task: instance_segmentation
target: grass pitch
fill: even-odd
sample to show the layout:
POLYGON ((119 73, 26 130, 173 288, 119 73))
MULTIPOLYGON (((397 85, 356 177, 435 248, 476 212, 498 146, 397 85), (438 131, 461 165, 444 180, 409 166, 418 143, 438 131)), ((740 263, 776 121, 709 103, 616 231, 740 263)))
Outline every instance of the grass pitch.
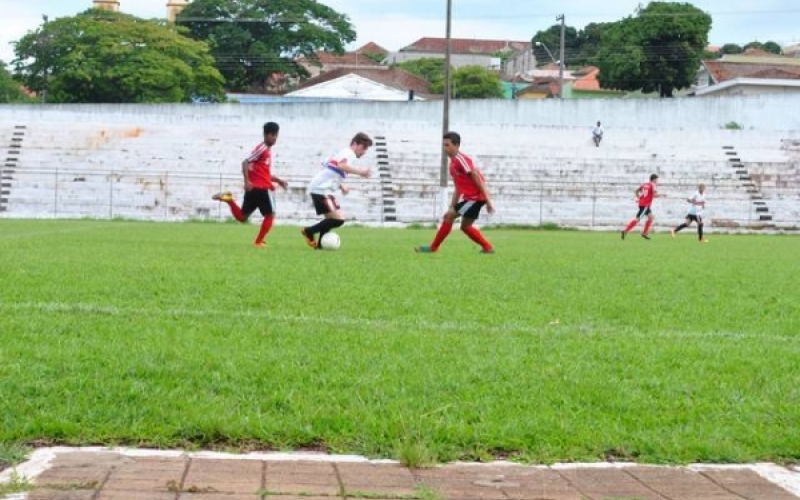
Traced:
POLYGON ((486 230, 498 252, 485 256, 456 229, 437 255, 414 254, 412 246, 430 243, 434 230, 342 227, 342 249, 337 252, 309 251, 295 227, 275 227, 264 250, 251 247, 257 227, 229 224, 0 220, 0 450, 18 450, 29 444, 124 444, 138 446, 241 449, 315 449, 380 457, 425 456, 434 461, 483 460, 500 457, 539 462, 621 459, 652 463, 790 461, 800 458, 800 310, 797 277, 800 238, 781 236, 709 236, 712 242, 700 245, 690 230, 673 240, 664 233, 647 242, 634 233, 621 242, 618 233, 486 230))

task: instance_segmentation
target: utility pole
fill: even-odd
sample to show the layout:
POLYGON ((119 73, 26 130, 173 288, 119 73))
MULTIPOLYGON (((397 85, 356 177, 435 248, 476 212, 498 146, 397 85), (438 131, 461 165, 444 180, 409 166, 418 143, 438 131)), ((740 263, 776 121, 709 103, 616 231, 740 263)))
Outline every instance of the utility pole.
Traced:
POLYGON ((560 14, 562 15, 556 17, 556 21, 561 20, 560 33, 560 46, 559 69, 559 99, 563 99, 564 94, 563 90, 564 82, 565 51, 565 18, 564 14, 560 14))
MULTIPOLYGON (((446 35, 445 60, 443 115, 443 129, 442 136, 449 131, 449 118, 451 94, 451 53, 452 49, 451 36, 452 0, 447 0, 446 27, 446 35)), ((442 148, 441 158, 440 179, 440 207, 446 207, 447 201, 448 167, 448 157, 442 148)), ((441 137, 439 142, 441 143, 441 137)))
MULTIPOLYGON (((50 63, 50 57, 48 52, 49 48, 49 35, 46 36, 44 45, 41 41, 41 35, 40 33, 39 44, 44 46, 44 50, 39 51, 39 55, 44 55, 45 63, 43 69, 43 75, 42 102, 43 104, 47 103, 49 86, 48 77, 48 66, 50 63)), ((46 30, 47 24, 49 19, 47 15, 43 15, 43 26, 42 31, 46 30)))

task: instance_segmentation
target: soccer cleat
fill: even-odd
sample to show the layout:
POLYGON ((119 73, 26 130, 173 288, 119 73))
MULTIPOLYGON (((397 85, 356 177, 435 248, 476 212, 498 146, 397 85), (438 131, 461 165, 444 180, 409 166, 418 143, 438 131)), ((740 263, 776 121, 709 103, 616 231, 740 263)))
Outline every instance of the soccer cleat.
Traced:
POLYGON ((647 234, 643 234, 645 233, 641 234, 641 237, 647 240, 651 240, 651 237, 647 234))
POLYGON ((676 232, 674 228, 672 229, 671 230, 671 237, 674 238, 676 237, 676 232))
POLYGON ((424 246, 415 247, 415 252, 420 253, 434 253, 434 251, 430 246, 422 245, 424 246))
POLYGON ((709 241, 708 239, 702 238, 704 239, 700 239, 699 242, 704 243, 708 243, 709 241))
POLYGON ((623 231, 621 231, 621 239, 624 240, 626 235, 626 233, 623 229, 623 231))
POLYGON ((305 228, 301 228, 301 233, 305 240, 307 244, 310 248, 314 249, 318 248, 318 243, 311 237, 307 234, 305 228))
POLYGON ((483 254, 494 254, 495 252, 496 251, 492 248, 488 249, 481 249, 480 253, 483 254))
POLYGON ((257 248, 266 248, 267 246, 268 245, 264 242, 254 242, 254 246, 257 248))
POLYGON ((233 201, 233 194, 230 192, 223 192, 225 193, 220 192, 213 195, 211 199, 223 202, 228 202, 233 201))

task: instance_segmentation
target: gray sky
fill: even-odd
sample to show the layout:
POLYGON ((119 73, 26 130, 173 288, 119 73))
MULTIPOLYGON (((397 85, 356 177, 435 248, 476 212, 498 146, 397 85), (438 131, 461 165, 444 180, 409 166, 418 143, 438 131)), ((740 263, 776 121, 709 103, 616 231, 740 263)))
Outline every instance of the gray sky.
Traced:
MULTIPOLYGON (((615 0, 607 2, 592 0, 567 0, 560 3, 542 3, 529 0, 505 0, 501 2, 482 0, 453 0, 453 36, 459 38, 529 40, 534 33, 556 23, 555 16, 564 13, 567 25, 580 29, 588 23, 615 21, 634 13, 639 1, 631 0, 615 0)), ((320 0, 324 4, 349 16, 359 35, 351 49, 373 40, 388 50, 396 50, 424 36, 445 37, 446 0, 320 0)), ((783 45, 800 43, 800 3, 796 0, 697 0, 690 3, 712 15, 713 25, 709 37, 710 44, 738 43, 743 44, 755 40, 763 42, 771 40, 783 45)), ((0 0, 0 10, 3 14, 0 32, 0 59, 9 62, 13 57, 13 49, 10 43, 42 24, 42 14, 51 18, 73 15, 92 6, 92 0, 0 0)), ((123 12, 146 18, 165 17, 167 0, 120 0, 123 12)))

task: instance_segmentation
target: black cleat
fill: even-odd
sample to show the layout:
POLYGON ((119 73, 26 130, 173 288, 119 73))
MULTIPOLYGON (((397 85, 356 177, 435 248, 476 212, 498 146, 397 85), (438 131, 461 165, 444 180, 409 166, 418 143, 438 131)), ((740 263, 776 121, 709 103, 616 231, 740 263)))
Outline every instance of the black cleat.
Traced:
POLYGON ((626 233, 623 229, 623 231, 621 231, 621 239, 624 240, 626 235, 626 233))
POLYGON ((647 240, 651 240, 651 237, 647 234, 641 234, 641 237, 647 240))

